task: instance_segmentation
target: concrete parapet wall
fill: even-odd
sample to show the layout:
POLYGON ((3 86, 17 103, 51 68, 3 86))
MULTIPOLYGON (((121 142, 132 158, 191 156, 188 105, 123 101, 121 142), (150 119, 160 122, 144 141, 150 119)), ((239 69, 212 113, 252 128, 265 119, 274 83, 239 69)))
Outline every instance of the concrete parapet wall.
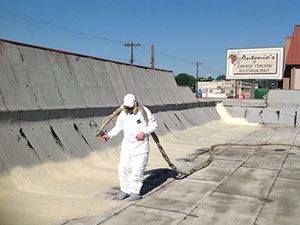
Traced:
POLYGON ((300 127, 300 91, 292 90, 269 90, 267 102, 262 101, 243 101, 243 103, 239 103, 238 101, 231 100, 231 102, 227 100, 224 101, 224 104, 227 110, 232 116, 237 117, 243 117, 252 122, 257 122, 263 124, 274 124, 300 127))
POLYGON ((83 56, 47 50, 41 48, 24 46, 19 44, 0 41, 0 49, 1 57, 0 61, 1 75, 0 91, 1 91, 0 111, 38 110, 65 109, 108 107, 116 107, 122 103, 122 99, 125 94, 130 92, 136 95, 139 100, 148 106, 157 105, 189 103, 197 101, 191 92, 177 86, 171 71, 156 70, 148 68, 143 68, 122 64, 115 63, 94 58, 90 58, 83 56))
MULTIPOLYGON (((157 133, 161 135, 178 130, 182 130, 194 125, 200 125, 220 118, 214 108, 215 102, 198 102, 189 88, 177 87, 172 71, 159 70, 124 64, 71 53, 64 52, 2 40, 0 40, 0 160, 0 175, 9 174, 15 167, 30 167, 44 164, 48 162, 58 162, 82 158, 93 152, 97 154, 107 148, 115 147, 121 142, 121 135, 111 140, 110 145, 104 144, 97 140, 95 136, 96 131, 104 117, 110 114, 122 103, 123 97, 126 93, 133 93, 141 103, 149 107, 157 119, 159 124, 157 133)), ((107 128, 108 131, 114 124, 110 124, 107 128)))

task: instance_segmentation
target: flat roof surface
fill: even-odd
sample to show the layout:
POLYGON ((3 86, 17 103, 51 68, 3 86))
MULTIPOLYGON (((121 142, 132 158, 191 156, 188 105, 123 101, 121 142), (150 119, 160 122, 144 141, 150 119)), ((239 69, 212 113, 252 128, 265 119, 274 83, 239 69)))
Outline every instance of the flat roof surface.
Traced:
MULTIPOLYGON (((175 178, 177 173, 168 168, 166 163, 151 139, 151 150, 142 191, 143 199, 133 202, 126 200, 120 201, 116 200, 116 194, 119 189, 117 167, 119 160, 119 146, 111 147, 107 151, 100 153, 93 152, 88 156, 81 159, 48 164, 27 168, 16 168, 10 172, 10 176, 0 178, 0 203, 0 218, 1 224, 60 225, 129 224, 173 224, 180 225, 184 224, 259 225, 266 225, 299 224, 300 218, 300 149, 283 146, 274 146, 256 147, 242 146, 238 147, 228 146, 215 148, 213 162, 207 167, 181 180, 175 178)), ((198 126, 193 126, 183 130, 175 130, 164 136, 159 136, 160 141, 174 164, 180 169, 186 171, 195 166, 204 163, 208 158, 207 151, 211 145, 223 143, 237 143, 254 144, 266 142, 270 143, 295 144, 300 145, 300 128, 281 126, 266 126, 247 122, 244 118, 233 118, 228 115, 224 107, 217 105, 216 110, 221 115, 221 119, 198 126)))
MULTIPOLYGON (((147 224, 169 224, 184 225, 215 224, 246 225, 261 224, 266 225, 299 224, 300 220, 300 149, 282 146, 246 147, 220 147, 216 149, 214 159, 210 166, 184 179, 180 180, 173 179, 175 173, 167 169, 158 169, 152 171, 145 181, 145 188, 153 189, 140 200, 135 202, 124 200, 118 207, 108 211, 104 214, 71 219, 62 223, 67 225, 96 224, 106 225, 115 224, 130 224, 134 225, 147 224)), ((233 141, 239 143, 255 143, 268 142, 300 144, 300 129, 289 127, 271 127, 265 126, 233 141)), ((199 151, 176 160, 176 164, 193 166, 208 157, 199 151)))

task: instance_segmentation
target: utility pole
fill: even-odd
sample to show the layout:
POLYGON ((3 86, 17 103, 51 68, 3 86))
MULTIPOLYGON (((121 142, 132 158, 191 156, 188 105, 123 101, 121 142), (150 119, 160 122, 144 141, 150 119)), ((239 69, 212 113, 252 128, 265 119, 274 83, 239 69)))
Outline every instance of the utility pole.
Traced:
POLYGON ((196 65, 196 83, 195 87, 196 97, 199 95, 197 95, 198 91, 198 71, 199 65, 202 65, 204 63, 197 62, 192 64, 196 65))
POLYGON ((124 46, 131 47, 131 55, 130 64, 133 64, 134 60, 133 58, 134 56, 133 51, 133 47, 142 46, 138 43, 136 43, 130 42, 132 43, 128 43, 124 44, 124 46))
POLYGON ((154 54, 154 46, 152 43, 151 48, 151 68, 155 68, 154 54))

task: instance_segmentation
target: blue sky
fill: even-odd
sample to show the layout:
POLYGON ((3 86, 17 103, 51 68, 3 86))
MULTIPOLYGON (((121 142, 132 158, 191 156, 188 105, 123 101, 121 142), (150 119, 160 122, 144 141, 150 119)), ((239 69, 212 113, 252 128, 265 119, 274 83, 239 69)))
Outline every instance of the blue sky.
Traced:
POLYGON ((148 1, 144 0, 85 0, 53 0, 49 1, 37 0, 0 0, 0 38, 6 39, 104 58, 128 63, 130 59, 130 49, 122 44, 129 42, 139 43, 143 46, 135 48, 135 64, 146 66, 150 66, 150 45, 155 44, 155 62, 157 68, 166 69, 174 71, 174 75, 181 73, 187 73, 194 76, 196 72, 196 66, 191 63, 198 61, 204 63, 199 68, 199 76, 211 76, 215 77, 221 74, 225 74, 226 49, 231 48, 273 47, 284 46, 284 37, 292 35, 294 26, 300 24, 300 0, 261 0, 243 1, 229 0, 225 1, 217 0, 204 1, 200 0, 154 0, 148 1), (71 33, 64 28, 70 29, 97 37, 96 41, 93 37, 71 33), (47 27, 41 21, 57 25, 52 28, 47 27), (37 19, 41 20, 38 24, 37 19))

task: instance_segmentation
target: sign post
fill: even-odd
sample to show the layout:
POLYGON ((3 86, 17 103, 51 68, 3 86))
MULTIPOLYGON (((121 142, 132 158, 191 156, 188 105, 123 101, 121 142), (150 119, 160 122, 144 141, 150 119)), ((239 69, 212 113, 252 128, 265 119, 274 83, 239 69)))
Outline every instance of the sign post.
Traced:
POLYGON ((255 97, 255 81, 253 78, 251 86, 251 99, 254 99, 255 97))

